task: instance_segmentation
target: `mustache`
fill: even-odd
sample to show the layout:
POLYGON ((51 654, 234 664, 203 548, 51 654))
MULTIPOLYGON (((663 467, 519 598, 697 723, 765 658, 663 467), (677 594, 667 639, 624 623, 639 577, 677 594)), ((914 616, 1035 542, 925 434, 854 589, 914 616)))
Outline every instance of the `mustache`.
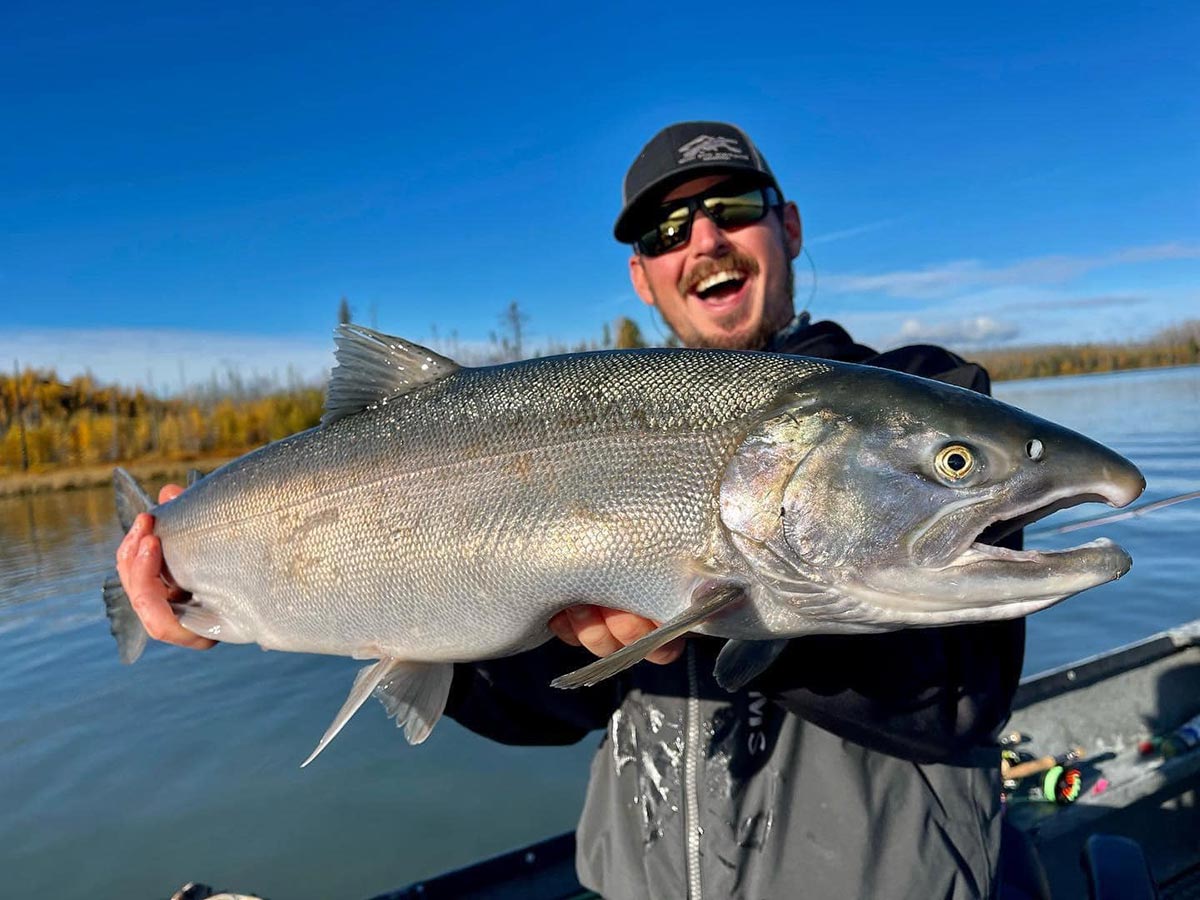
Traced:
POLYGON ((735 249, 727 255, 719 258, 702 260, 689 272, 682 276, 677 286, 681 295, 686 295, 693 291, 700 282, 712 275, 728 271, 737 271, 749 277, 759 274, 759 265, 753 257, 741 251, 735 249))

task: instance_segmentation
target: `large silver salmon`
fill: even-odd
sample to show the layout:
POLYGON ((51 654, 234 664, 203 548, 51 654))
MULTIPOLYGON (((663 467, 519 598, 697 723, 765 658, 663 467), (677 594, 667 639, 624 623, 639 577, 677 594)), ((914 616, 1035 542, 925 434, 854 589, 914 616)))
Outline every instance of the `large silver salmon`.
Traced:
MULTIPOLYGON (((1022 616, 1122 575, 1132 563, 1124 551, 1105 539, 1058 552, 1008 551, 977 542, 982 531, 1003 521, 1014 528, 1062 507, 1094 499, 1126 506, 1145 488, 1141 473, 1123 457, 1074 432, 970 391, 892 371, 776 354, 686 350, 618 351, 570 355, 469 369, 406 341, 352 325, 339 328, 337 357, 322 425, 249 453, 194 483, 180 497, 157 507, 122 469, 115 476, 122 527, 144 510, 154 514, 167 568, 191 599, 176 608, 186 628, 223 641, 371 659, 313 757, 374 692, 415 744, 425 738, 443 711, 454 663, 514 654, 547 640, 550 616, 573 603, 592 603, 629 610, 665 624, 646 638, 555 683, 565 687, 596 683, 686 630, 729 638, 716 666, 720 682, 735 689, 768 666, 789 637, 806 634, 870 632, 1022 616)), ((116 578, 109 577, 104 595, 123 660, 136 660, 147 639, 116 578)))

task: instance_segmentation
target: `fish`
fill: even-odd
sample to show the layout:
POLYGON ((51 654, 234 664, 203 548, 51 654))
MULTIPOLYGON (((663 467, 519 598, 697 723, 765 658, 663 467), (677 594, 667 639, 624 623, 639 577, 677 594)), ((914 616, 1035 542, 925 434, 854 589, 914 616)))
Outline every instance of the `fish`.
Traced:
MULTIPOLYGON (((693 632, 726 639, 714 670, 721 685, 735 691, 768 667, 791 637, 875 632, 1022 617, 1125 574, 1132 558, 1106 537, 1062 551, 1009 550, 982 542, 1065 507, 1096 500, 1119 508, 1139 497, 1146 483, 1136 466, 1115 452, 1073 431, 970 390, 889 370, 782 354, 717 350, 649 349, 580 353, 468 368, 417 344, 354 324, 340 325, 324 414, 316 427, 265 445, 190 483, 178 497, 157 506, 125 470, 113 473, 119 520, 126 531, 140 512, 152 513, 169 576, 189 595, 173 606, 183 626, 202 636, 275 650, 342 655, 368 661, 306 765, 321 752, 368 697, 375 694, 412 744, 425 740, 444 711, 455 663, 514 655, 549 640, 548 619, 570 605, 589 603, 630 611, 663 624, 638 642, 552 682, 562 689, 594 684, 619 672, 678 635, 693 632)), ((122 661, 136 661, 148 639, 114 571, 104 583, 104 601, 122 661)))

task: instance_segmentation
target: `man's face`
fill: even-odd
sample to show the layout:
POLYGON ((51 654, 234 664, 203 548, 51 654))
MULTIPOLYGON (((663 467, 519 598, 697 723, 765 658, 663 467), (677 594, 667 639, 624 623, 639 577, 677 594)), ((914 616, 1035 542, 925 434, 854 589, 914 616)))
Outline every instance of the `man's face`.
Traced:
MULTIPOLYGON (((791 261, 800 253, 802 234, 797 206, 791 202, 758 222, 728 230, 719 229, 701 210, 694 214, 689 241, 655 258, 635 253, 630 260, 630 275, 636 292, 643 301, 656 307, 666 323, 686 346, 731 349, 760 349, 774 333, 787 324, 793 316, 791 261)), ((730 178, 716 175, 691 180, 667 194, 662 203, 693 197, 730 178)))

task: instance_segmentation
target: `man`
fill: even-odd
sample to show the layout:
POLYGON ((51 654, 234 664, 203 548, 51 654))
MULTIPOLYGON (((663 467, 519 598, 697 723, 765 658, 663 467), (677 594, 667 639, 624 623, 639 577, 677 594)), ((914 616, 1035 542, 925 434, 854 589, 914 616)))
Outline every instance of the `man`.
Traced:
MULTIPOLYGON (((638 665, 591 689, 565 692, 548 687, 552 676, 577 668, 591 652, 603 656, 649 632, 655 623, 618 611, 579 605, 554 616, 549 625, 561 639, 519 656, 457 667, 446 712, 478 733, 510 743, 569 743, 604 727, 577 836, 580 880, 608 898, 975 898, 995 895, 1000 836, 997 731, 1006 718, 1023 659, 1023 621, 848 637, 817 636, 795 639, 768 670, 735 695, 718 687, 711 674, 721 641, 695 636, 660 649, 650 658, 661 666, 638 665)), ((800 217, 748 135, 723 122, 689 122, 667 127, 650 141, 628 171, 615 236, 635 248, 628 264, 634 288, 687 346, 772 350, 889 367, 987 391, 987 373, 939 347, 907 347, 882 355, 853 341, 837 324, 794 317, 791 266, 803 243, 800 217)), ((211 643, 182 629, 171 614, 160 578, 161 554, 148 517, 142 516, 118 550, 118 566, 132 603, 153 637, 198 648, 211 643)))

